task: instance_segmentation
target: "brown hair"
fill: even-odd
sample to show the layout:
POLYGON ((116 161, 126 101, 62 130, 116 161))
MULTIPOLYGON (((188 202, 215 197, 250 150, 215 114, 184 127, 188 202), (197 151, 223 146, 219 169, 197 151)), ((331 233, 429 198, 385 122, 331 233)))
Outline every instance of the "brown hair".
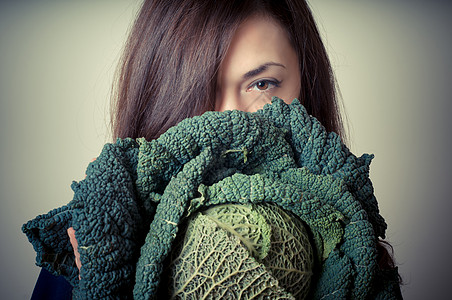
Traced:
POLYGON ((262 13, 279 21, 288 33, 299 59, 301 78, 300 100, 310 114, 316 117, 327 129, 343 135, 343 129, 336 99, 335 81, 327 54, 309 8, 304 0, 223 0, 219 1, 203 0, 165 1, 149 0, 144 2, 131 31, 119 68, 113 98, 114 102, 112 118, 113 136, 122 138, 129 137, 133 138, 144 137, 149 140, 156 138, 168 129, 184 119, 214 109, 218 68, 225 55, 235 30, 245 19, 256 13, 262 13))
MULTIPOLYGON (((343 125, 337 103, 335 81, 328 57, 309 7, 304 0, 166 0, 145 0, 131 31, 117 74, 117 80, 113 96, 112 126, 114 138, 133 138, 144 137, 148 140, 154 139, 182 120, 214 109, 218 69, 236 29, 246 18, 259 13, 269 16, 280 22, 289 34, 290 40, 298 56, 301 76, 301 89, 299 99, 309 113, 317 118, 325 127, 327 131, 333 131, 344 137, 343 125)), ((378 241, 378 252, 380 267, 384 269, 394 267, 394 260, 385 246, 387 242, 378 241)))

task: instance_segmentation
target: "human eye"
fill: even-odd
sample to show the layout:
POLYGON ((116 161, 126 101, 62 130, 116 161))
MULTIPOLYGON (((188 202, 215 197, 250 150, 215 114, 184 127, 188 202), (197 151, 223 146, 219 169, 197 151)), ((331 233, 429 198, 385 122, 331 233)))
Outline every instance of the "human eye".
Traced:
POLYGON ((264 92, 280 86, 281 83, 282 82, 276 79, 259 79, 250 84, 247 88, 247 92, 255 91, 264 92))

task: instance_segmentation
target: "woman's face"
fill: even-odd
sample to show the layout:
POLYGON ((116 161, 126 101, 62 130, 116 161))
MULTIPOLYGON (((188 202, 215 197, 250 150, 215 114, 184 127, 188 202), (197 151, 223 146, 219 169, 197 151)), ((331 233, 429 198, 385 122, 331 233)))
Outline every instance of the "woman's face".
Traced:
POLYGON ((286 32, 278 23, 269 17, 257 16, 249 19, 240 25, 233 38, 224 60, 220 66, 218 77, 215 110, 220 111, 237 109, 243 111, 252 112, 262 108, 266 103, 270 103, 272 96, 276 96, 289 103, 295 98, 299 97, 300 87, 300 75, 298 59, 286 32))

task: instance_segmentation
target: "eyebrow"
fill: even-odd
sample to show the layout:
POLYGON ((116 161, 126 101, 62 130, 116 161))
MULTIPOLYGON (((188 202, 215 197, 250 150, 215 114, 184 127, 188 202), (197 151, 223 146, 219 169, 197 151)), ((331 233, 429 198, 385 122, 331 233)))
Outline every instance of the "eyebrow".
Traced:
POLYGON ((249 71, 243 75, 243 79, 245 79, 245 80, 255 76, 267 70, 269 66, 277 66, 281 67, 286 68, 283 64, 273 62, 269 62, 264 64, 263 64, 258 67, 254 69, 249 71))

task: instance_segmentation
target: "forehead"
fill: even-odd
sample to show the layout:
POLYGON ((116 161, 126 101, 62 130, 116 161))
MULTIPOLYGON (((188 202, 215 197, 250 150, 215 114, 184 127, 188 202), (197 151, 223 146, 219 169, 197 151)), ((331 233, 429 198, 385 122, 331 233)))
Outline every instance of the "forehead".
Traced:
POLYGON ((289 63, 289 59, 293 59, 295 53, 285 29, 275 20, 269 17, 261 16, 253 16, 242 23, 237 30, 232 40, 224 60, 220 68, 220 76, 227 76, 225 75, 238 76, 249 70, 253 69, 263 64, 270 62, 277 62, 285 65, 289 63))

